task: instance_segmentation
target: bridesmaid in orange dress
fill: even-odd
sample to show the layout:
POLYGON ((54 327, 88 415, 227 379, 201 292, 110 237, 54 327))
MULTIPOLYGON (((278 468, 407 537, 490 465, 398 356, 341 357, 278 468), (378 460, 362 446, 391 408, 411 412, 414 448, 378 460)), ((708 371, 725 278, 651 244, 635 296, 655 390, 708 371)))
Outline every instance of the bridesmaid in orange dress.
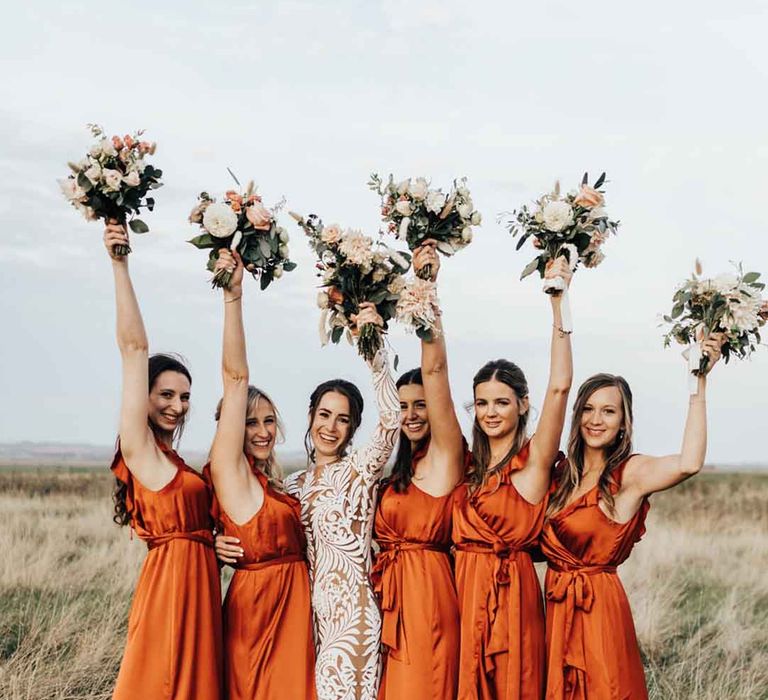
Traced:
POLYGON ((141 570, 130 611, 126 646, 113 696, 114 700, 134 700, 138 698, 172 698, 176 700, 219 700, 222 696, 221 622, 219 573, 212 546, 211 492, 204 480, 173 451, 172 443, 180 436, 189 404, 191 380, 187 368, 172 356, 160 355, 148 357, 147 338, 129 274, 127 258, 113 255, 113 246, 129 243, 124 227, 110 220, 103 239, 112 259, 117 301, 117 339, 122 358, 123 386, 118 448, 111 468, 118 482, 115 492, 115 523, 131 526, 149 549, 141 570))
POLYGON ((224 604, 225 689, 228 700, 272 700, 278 698, 297 700, 315 700, 314 653, 308 571, 305 556, 306 546, 299 501, 283 492, 280 471, 274 455, 275 442, 282 429, 274 404, 267 395, 250 385, 242 313, 243 264, 239 256, 223 249, 216 264, 232 272, 230 287, 224 290, 224 327, 222 367, 224 394, 217 410, 218 425, 205 473, 215 487, 217 526, 228 542, 240 544, 239 556, 228 560, 236 568, 224 604))
MULTIPOLYGON (((706 452, 706 375, 698 378, 698 394, 691 396, 681 453, 663 457, 632 454, 632 394, 624 378, 601 373, 586 380, 579 390, 573 411, 567 461, 560 467, 542 535, 541 546, 549 564, 546 579, 548 667, 546 693, 547 700, 645 700, 648 696, 630 606, 616 570, 643 535, 650 494, 673 487, 701 470, 706 452)), ((720 357, 721 335, 715 334, 702 343, 703 352, 710 358, 709 370, 720 357)))
MULTIPOLYGON (((557 454, 572 379, 571 338, 561 327, 560 296, 551 296, 553 316, 550 375, 536 434, 530 440, 526 436, 529 406, 527 381, 522 371, 507 359, 488 362, 474 377, 473 463, 465 483, 458 492, 453 514, 453 539, 456 551, 456 578, 461 620, 461 648, 458 696, 459 700, 540 700, 544 692, 545 656, 545 624, 541 590, 529 551, 537 542, 543 524, 552 466, 557 454)), ((572 274, 563 257, 549 264, 546 273, 547 279, 559 276, 569 282, 572 274)))
MULTIPOLYGON (((379 700, 399 700, 409 697, 420 700, 447 700, 456 697, 458 670, 459 628, 458 605, 450 560, 452 492, 463 476, 465 446, 450 393, 445 342, 440 328, 440 336, 429 342, 422 340, 422 366, 401 376, 397 383, 401 414, 400 444, 391 477, 383 482, 375 518, 374 536, 380 548, 373 570, 374 587, 382 609, 383 674, 378 695, 379 700)), ((414 254, 414 270, 431 263, 436 277, 439 263, 433 242, 428 242, 414 254)))

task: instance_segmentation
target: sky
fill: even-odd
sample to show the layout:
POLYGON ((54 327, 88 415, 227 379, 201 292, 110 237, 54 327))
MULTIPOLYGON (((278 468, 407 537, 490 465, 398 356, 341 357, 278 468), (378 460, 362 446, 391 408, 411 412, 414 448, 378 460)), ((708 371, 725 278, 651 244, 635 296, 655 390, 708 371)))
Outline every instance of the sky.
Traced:
MULTIPOLYGON (((528 376, 534 410, 546 386, 551 313, 538 279, 518 279, 533 250, 519 250, 496 216, 537 198, 559 178, 565 188, 576 187, 583 172, 608 172, 607 208, 622 226, 605 247, 606 260, 598 269, 578 271, 572 289, 575 388, 590 375, 601 370, 625 375, 635 392, 636 450, 654 455, 678 451, 688 402, 682 348, 663 349, 659 314, 668 312, 675 287, 689 275, 698 256, 708 276, 728 271, 732 260, 768 275, 767 160, 768 7, 760 0, 735 2, 535 3, 433 1, 204 3, 136 2, 20 2, 5 12, 0 34, 0 224, 0 307, 3 332, 0 344, 0 443, 24 440, 111 444, 115 436, 120 391, 111 272, 98 224, 87 223, 63 200, 56 181, 91 145, 86 123, 98 122, 111 134, 143 129, 159 146, 152 163, 165 171, 148 235, 134 238, 130 266, 153 351, 179 351, 193 372, 192 411, 182 449, 206 450, 214 433, 213 411, 220 392, 221 299, 209 287, 205 253, 184 242, 199 232, 185 220, 201 190, 220 195, 232 184, 226 169, 256 181, 267 205, 286 195, 289 208, 374 233, 379 227, 378 198, 365 187, 370 172, 425 177, 446 188, 454 177, 467 176, 476 206, 485 216, 471 246, 443 263, 440 284, 453 393, 468 435, 472 375, 485 361, 503 356, 518 363, 528 376)), ((245 289, 245 320, 252 380, 273 395, 288 428, 285 449, 299 450, 306 426, 307 399, 315 384, 337 375, 354 381, 363 389, 367 407, 358 443, 364 441, 376 421, 367 367, 347 345, 319 347, 313 258, 297 227, 284 216, 298 268, 262 293, 254 283, 245 289)), ((766 463, 761 436, 768 416, 768 349, 761 346, 750 361, 716 367, 708 391, 710 463, 766 463)), ((417 338, 394 329, 389 338, 403 370, 419 363, 417 338)))

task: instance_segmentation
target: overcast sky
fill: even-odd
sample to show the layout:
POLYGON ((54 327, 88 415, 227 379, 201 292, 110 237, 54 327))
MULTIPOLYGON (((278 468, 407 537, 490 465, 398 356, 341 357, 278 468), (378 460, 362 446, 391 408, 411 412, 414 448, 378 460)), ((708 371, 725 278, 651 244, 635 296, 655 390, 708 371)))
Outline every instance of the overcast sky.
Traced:
MULTIPOLYGON (((257 182, 268 204, 286 195, 290 208, 375 233, 379 223, 377 197, 365 187, 370 171, 429 177, 438 185, 465 174, 484 223, 470 248, 444 263, 441 288, 456 403, 471 399, 471 376, 486 360, 504 356, 520 364, 529 377, 532 405, 539 406, 547 378, 550 310, 538 280, 518 278, 533 249, 518 251, 495 215, 542 195, 558 177, 566 187, 575 186, 584 170, 608 172, 607 203, 610 215, 623 223, 602 267, 579 271, 572 288, 576 385, 597 370, 624 374, 635 391, 637 451, 667 453, 679 448, 687 403, 685 371, 679 348, 663 349, 657 314, 668 311, 675 286, 689 274, 697 256, 711 275, 728 270, 731 259, 768 275, 767 199, 768 11, 764 2, 541 2, 315 2, 248 3, 156 2, 20 2, 5 12, 0 33, 0 131, 0 218, 2 222, 0 305, 2 311, 0 441, 47 440, 109 444, 114 439, 119 395, 119 358, 115 343, 111 272, 98 225, 85 223, 60 195, 56 181, 91 143, 85 123, 99 122, 112 134, 143 128, 160 145, 152 162, 165 171, 155 213, 146 217, 152 233, 134 240, 131 268, 153 350, 179 351, 188 359, 194 377, 192 418, 181 448, 206 449, 213 433, 212 413, 220 391, 221 301, 206 282, 205 254, 184 242, 197 233, 185 220, 200 190, 218 194, 231 186, 225 167, 257 182)), ((297 228, 286 218, 298 268, 262 294, 254 283, 246 288, 245 314, 253 381, 274 395, 288 427, 288 449, 298 449, 305 429, 307 396, 319 381, 340 375, 360 383, 368 402, 361 440, 373 425, 372 395, 365 367, 349 346, 319 347, 312 257, 297 228)), ((768 351, 761 347, 752 360, 718 367, 710 382, 710 462, 763 462, 768 401, 768 351)), ((404 369, 418 362, 418 341, 398 330, 390 337, 404 369)))

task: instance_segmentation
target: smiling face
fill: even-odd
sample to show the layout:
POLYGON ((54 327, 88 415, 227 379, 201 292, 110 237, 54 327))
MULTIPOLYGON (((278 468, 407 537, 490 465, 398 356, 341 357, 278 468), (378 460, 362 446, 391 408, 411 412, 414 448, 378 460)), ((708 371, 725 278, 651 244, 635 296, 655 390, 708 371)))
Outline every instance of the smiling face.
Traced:
POLYGON ((624 426, 624 416, 622 396, 618 388, 614 386, 607 386, 596 390, 589 396, 584 405, 580 418, 580 434, 585 444, 591 449, 604 449, 616 442, 619 432, 624 426))
POLYGON ((413 443, 419 442, 427 437, 430 432, 430 428, 424 389, 422 385, 413 383, 401 386, 398 390, 400 405, 400 422, 401 428, 406 438, 413 443))
POLYGON ((520 399, 512 388, 506 384, 495 379, 477 384, 475 391, 474 409, 477 423, 483 432, 491 439, 500 440, 516 434, 520 417, 528 411, 529 406, 527 397, 520 399))
POLYGON ((183 373, 167 370, 158 375, 149 393, 149 421, 164 433, 172 433, 177 429, 189 409, 190 393, 191 385, 189 380, 183 373))
POLYGON ((318 457, 335 458, 339 456, 349 434, 351 421, 349 400, 344 394, 334 391, 327 391, 320 399, 310 427, 310 434, 313 445, 318 457))
POLYGON ((260 462, 266 462, 271 456, 275 445, 278 427, 277 416, 273 405, 267 400, 261 396, 251 403, 246 419, 244 441, 244 452, 260 462))

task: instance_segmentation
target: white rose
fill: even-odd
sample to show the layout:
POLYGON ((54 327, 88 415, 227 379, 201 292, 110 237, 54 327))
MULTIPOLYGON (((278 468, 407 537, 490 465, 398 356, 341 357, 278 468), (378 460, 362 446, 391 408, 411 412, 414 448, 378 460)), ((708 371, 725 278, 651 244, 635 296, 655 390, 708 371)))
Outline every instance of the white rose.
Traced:
POLYGON ((464 201, 456 208, 459 214, 462 219, 466 220, 471 218, 473 211, 473 205, 471 201, 464 201))
POLYGON ((559 232, 565 228, 573 222, 573 212, 571 206, 566 202, 558 200, 548 202, 543 208, 542 213, 543 222, 547 229, 554 232, 559 232))
POLYGON ((111 140, 107 138, 103 138, 100 143, 100 150, 103 155, 113 157, 117 156, 117 152, 111 140))
POLYGON ((409 226, 411 221, 409 217, 404 217, 401 221, 398 232, 398 238, 402 240, 406 239, 409 226))
POLYGON ((122 180, 122 174, 117 170, 105 168, 102 173, 103 178, 107 188, 114 191, 118 191, 120 188, 122 180))
POLYGON ((445 196, 440 190, 431 190, 427 196, 426 201, 426 206, 427 210, 437 214, 441 212, 446 200, 445 196))
POLYGON ((409 191, 414 200, 421 201, 426 198, 428 191, 428 184, 425 178, 421 177, 415 180, 410 186, 409 191))
POLYGON ((410 185, 410 178, 402 181, 396 185, 396 190, 399 195, 403 195, 407 193, 410 185))
POLYGON ((131 187, 137 187, 140 183, 140 179, 138 171, 132 171, 123 177, 123 182, 127 185, 131 187))
POLYGON ((101 176, 102 170, 98 162, 93 162, 84 173, 87 178, 94 184, 98 183, 101 176))
POLYGON ((68 179, 59 180, 59 184, 62 192, 67 199, 72 202, 79 202, 85 199, 86 195, 85 191, 78 185, 76 179, 72 178, 66 178, 68 179))
POLYGON ((409 216, 413 213, 413 209, 410 202, 406 200, 398 200, 395 206, 397 212, 404 216, 409 216))
POLYGON ((472 232, 471 227, 467 226, 462 230, 461 237, 463 242, 469 244, 472 240, 472 232))
POLYGON ((219 238, 225 238, 233 234, 237 227, 237 216, 230 206, 222 203, 212 203, 207 207, 203 217, 203 226, 208 233, 213 236, 219 238))
POLYGON ((278 279, 282 276, 283 272, 283 271, 282 267, 276 267, 273 271, 273 277, 274 279, 278 279))
POLYGON ((90 146, 89 153, 93 158, 97 158, 101 155, 102 151, 101 143, 97 143, 90 146))
POLYGON ((475 211, 472 213, 471 220, 471 224, 476 226, 481 224, 482 218, 481 214, 479 211, 475 211))
POLYGON ((289 241, 289 235, 286 229, 285 229, 281 227, 279 228, 278 229, 279 235, 279 239, 281 243, 288 243, 289 241))
POLYGON ((324 291, 320 291, 317 296, 317 306, 321 309, 327 309, 329 306, 329 299, 328 294, 324 291))

